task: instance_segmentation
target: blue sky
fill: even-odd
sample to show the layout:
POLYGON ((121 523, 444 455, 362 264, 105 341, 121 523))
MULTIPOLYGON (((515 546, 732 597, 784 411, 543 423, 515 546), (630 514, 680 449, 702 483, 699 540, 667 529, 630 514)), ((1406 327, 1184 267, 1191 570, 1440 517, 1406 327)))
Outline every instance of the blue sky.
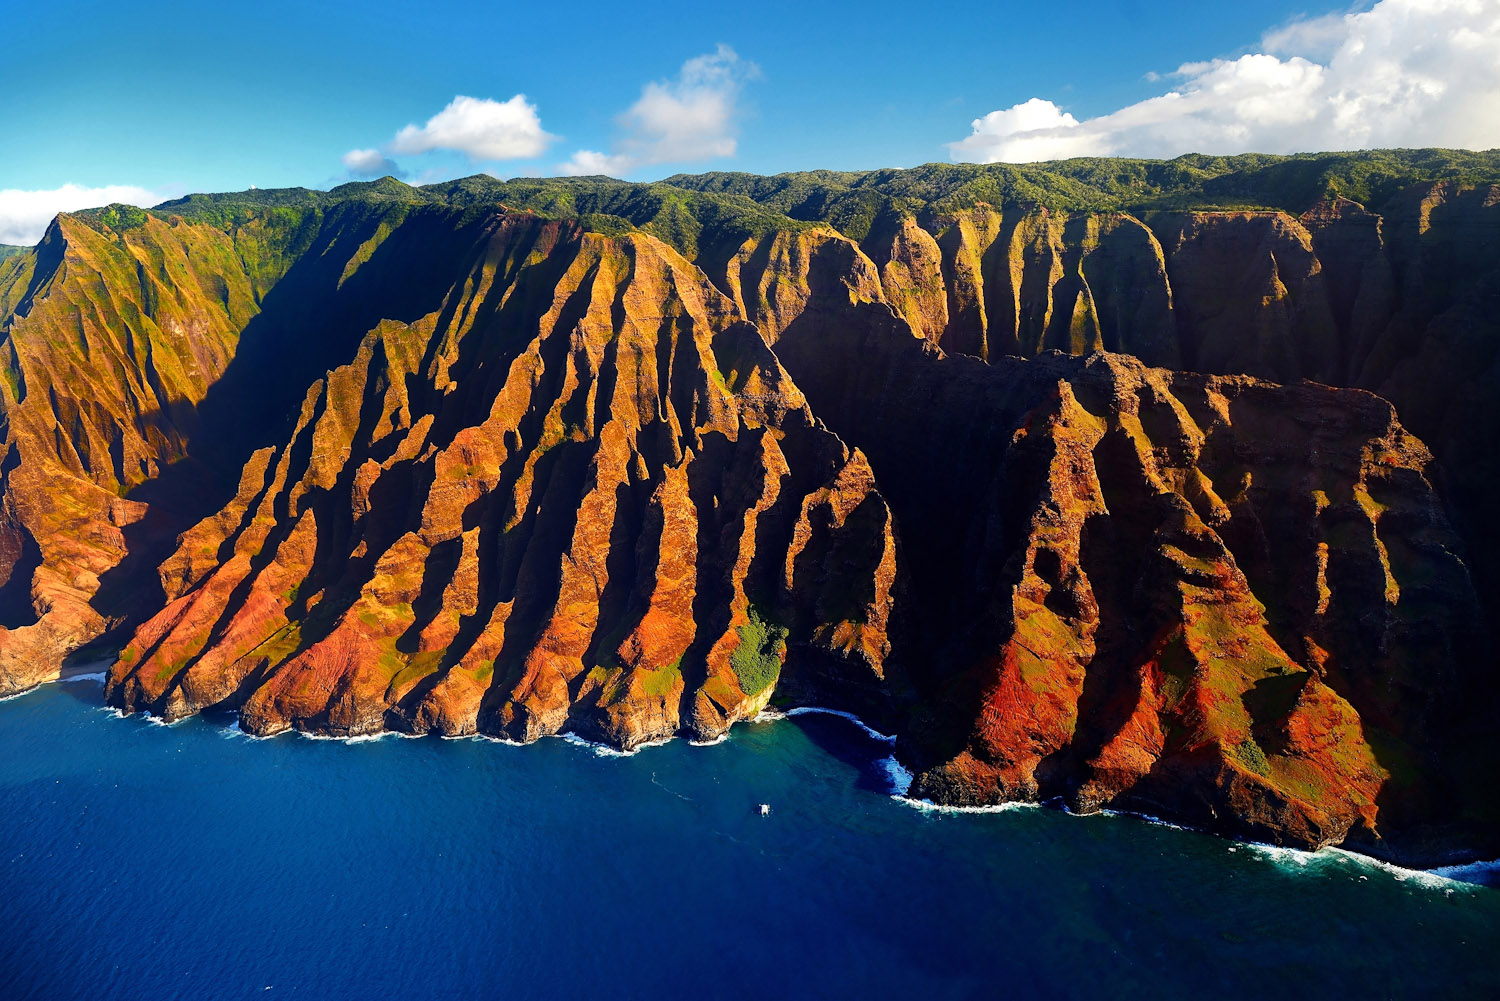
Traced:
POLYGON ((187 3, 61 2, 11 6, 0 125, 9 141, 0 164, 0 243, 30 235, 51 203, 103 195, 139 201, 191 191, 298 185, 325 187, 392 168, 416 182, 489 170, 502 176, 599 170, 640 180, 712 168, 772 172, 820 167, 859 169, 956 159, 1021 160, 1099 153, 1146 155, 1403 144, 1500 145, 1500 6, 1498 0, 1386 0, 1336 7, 1277 2, 1219 4, 1155 1, 822 4, 765 0, 741 4, 453 3, 255 3, 213 10, 187 3))

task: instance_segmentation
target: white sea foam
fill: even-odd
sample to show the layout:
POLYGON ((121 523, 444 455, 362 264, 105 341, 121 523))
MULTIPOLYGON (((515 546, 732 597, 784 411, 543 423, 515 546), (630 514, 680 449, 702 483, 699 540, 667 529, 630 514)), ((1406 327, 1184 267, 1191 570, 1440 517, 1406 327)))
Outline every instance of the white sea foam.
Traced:
MULTIPOLYGON (((1123 817, 1143 821, 1154 825, 1161 826, 1177 830, 1189 831, 1195 829, 1190 827, 1172 822, 1144 813, 1124 810, 1108 809, 1101 809, 1096 811, 1097 815, 1113 817, 1123 817)), ((1072 814, 1078 816, 1089 816, 1090 814, 1072 814)), ((1073 813, 1070 809, 1064 812, 1073 813)))
MULTIPOLYGON (((1411 869, 1342 848, 1329 847, 1314 851, 1247 841, 1230 843, 1229 852, 1237 851, 1240 846, 1288 871, 1314 871, 1341 864, 1382 871, 1399 881, 1452 893, 1454 889, 1478 883, 1479 877, 1500 873, 1500 860, 1437 868, 1430 870, 1411 869)), ((999 813, 1021 808, 1035 808, 1044 804, 1033 802, 1017 802, 973 807, 941 805, 907 796, 904 787, 891 798, 913 808, 933 813, 999 813)), ((1195 831, 1199 829, 1178 824, 1148 814, 1102 808, 1096 814, 1108 817, 1123 817, 1181 831, 1195 831)), ((892 758, 883 762, 895 784, 900 774, 909 789, 910 773, 892 758)), ((1095 814, 1076 814, 1065 809, 1072 816, 1091 816, 1095 814)))
POLYGON ((380 732, 354 735, 343 738, 344 742, 351 745, 361 743, 370 743, 379 741, 392 736, 398 736, 397 732, 393 731, 378 731, 380 732))
POLYGON ((1267 859, 1285 868, 1295 867, 1299 869, 1306 869, 1311 864, 1323 862, 1328 856, 1320 857, 1315 852, 1257 842, 1243 842, 1254 854, 1267 859))
POLYGON ((1010 812, 1017 810, 1039 808, 1042 804, 1034 802, 1013 801, 997 804, 990 804, 974 806, 967 806, 936 804, 929 800, 914 798, 904 795, 894 795, 890 798, 904 805, 925 813, 952 814, 994 814, 1010 812))
POLYGON ((375 742, 394 737, 419 739, 425 735, 392 730, 385 730, 349 735, 337 735, 316 733, 293 728, 293 732, 304 739, 322 741, 334 741, 350 745, 375 742))
POLYGON ((874 739, 885 743, 894 744, 896 740, 895 736, 882 733, 873 729, 857 716, 850 712, 821 707, 799 707, 788 710, 785 715, 789 717, 806 714, 823 714, 836 716, 847 720, 853 723, 874 739))
POLYGON ((891 784, 891 790, 893 798, 902 799, 906 797, 914 778, 913 773, 902 765, 892 754, 880 762, 891 784))
POLYGON ((673 738, 667 737, 642 743, 629 750, 623 750, 601 743, 589 740, 571 732, 566 732, 558 735, 568 743, 591 749, 599 757, 628 757, 633 756, 645 748, 662 746, 671 742, 673 738))
POLYGON ((348 738, 327 734, 323 734, 300 730, 295 728, 279 731, 276 735, 289 732, 300 738, 313 741, 324 741, 343 742, 348 738))
MULTIPOLYGON (((141 710, 138 714, 143 721, 155 726, 166 727, 173 727, 178 725, 185 721, 188 717, 181 717, 175 720, 168 721, 151 713, 149 710, 141 710)), ((126 714, 120 712, 121 718, 124 718, 126 714)))
POLYGON ((1462 866, 1442 867, 1430 870, 1413 869, 1338 847, 1326 847, 1315 851, 1251 842, 1242 842, 1252 853, 1271 862, 1286 871, 1325 871, 1332 866, 1379 871, 1401 882, 1452 894, 1456 890, 1472 888, 1474 877, 1487 872, 1500 871, 1500 862, 1483 862, 1462 866))
MULTIPOLYGON (((1380 870, 1400 881, 1453 893, 1453 889, 1473 886, 1481 877, 1500 874, 1500 860, 1439 867, 1429 870, 1411 869, 1334 846, 1316 852, 1255 842, 1231 843, 1230 852, 1242 845, 1255 854, 1291 871, 1315 870, 1333 862, 1380 870)), ((1015 801, 977 806, 946 805, 907 796, 914 777, 892 754, 879 761, 891 785, 891 799, 925 813, 952 814, 991 814, 1039 808, 1042 803, 1015 801)), ((784 712, 766 707, 747 722, 768 723, 803 714, 835 715, 855 724, 873 739, 893 745, 897 738, 874 730, 853 713, 822 707, 799 707, 784 712)), ((631 757, 644 748, 666 745, 673 737, 649 741, 627 752, 568 732, 556 735, 568 743, 587 748, 600 757, 631 757)), ((306 739, 339 741, 348 744, 376 741, 391 736, 418 738, 426 735, 391 731, 343 737, 292 730, 306 739)), ((1144 813, 1115 809, 1102 809, 1094 812, 1105 817, 1123 817, 1177 830, 1192 831, 1196 829, 1144 813)), ((519 747, 526 743, 494 734, 476 733, 467 735, 443 735, 443 739, 478 740, 519 747)), ((265 740, 278 736, 249 734, 235 723, 220 730, 223 737, 265 740)), ((172 726, 184 720, 167 722, 144 710, 136 715, 156 726, 172 726)), ((731 737, 728 731, 711 741, 688 741, 694 746, 705 747, 723 743, 731 737)), ((132 715, 110 705, 96 709, 122 720, 132 715)), ((104 680, 102 672, 55 680, 104 680)), ((30 693, 34 688, 0 699, 5 702, 30 693)), ((1080 817, 1094 814, 1074 814, 1065 807, 1063 812, 1080 817)))
MULTIPOLYGON (((772 720, 807 714, 819 714, 836 716, 852 723, 873 739, 894 746, 897 737, 874 730, 853 713, 822 707, 798 707, 775 715, 772 720)), ((898 761, 893 754, 879 761, 890 783, 892 797, 915 806, 924 801, 910 800, 906 796, 914 778, 913 774, 898 761)), ((936 804, 926 804, 936 809, 942 809, 936 804)), ((767 710, 755 719, 760 720, 767 710)))
POLYGON ((466 740, 495 743, 513 747, 526 747, 526 742, 515 740, 506 736, 477 732, 469 735, 444 735, 443 739, 466 740))
MULTIPOLYGON (((1338 847, 1326 847, 1315 851, 1251 841, 1237 841, 1230 844, 1229 851, 1244 847, 1255 857, 1264 859, 1287 871, 1319 871, 1330 865, 1345 864, 1363 868, 1380 870, 1403 882, 1409 882, 1436 889, 1451 889, 1454 882, 1463 882, 1460 872, 1472 877, 1491 871, 1500 871, 1500 862, 1447 867, 1430 870, 1411 869, 1338 847)), ((1196 831, 1200 829, 1167 821, 1147 814, 1116 810, 1104 809, 1096 812, 1104 816, 1126 817, 1177 830, 1196 831)))
POLYGON ((1461 865, 1441 866, 1429 871, 1451 880, 1468 883, 1480 882, 1486 876, 1493 878, 1500 877, 1500 859, 1490 861, 1480 861, 1461 865))
POLYGON ((1485 867, 1500 867, 1500 862, 1481 862, 1463 866, 1440 867, 1430 870, 1409 869, 1389 862, 1332 846, 1322 851, 1358 866, 1383 870, 1401 881, 1450 892, 1455 889, 1473 886, 1472 878, 1486 871, 1485 867), (1459 872, 1471 876, 1469 880, 1463 879, 1459 872))
MULTIPOLYGON (((39 690, 47 685, 80 681, 87 681, 104 682, 107 677, 107 671, 76 674, 47 679, 21 691, 4 696, 0 696, 0 702, 5 702, 23 697, 39 690)), ((87 665, 90 666, 103 666, 107 668, 108 664, 87 665)))

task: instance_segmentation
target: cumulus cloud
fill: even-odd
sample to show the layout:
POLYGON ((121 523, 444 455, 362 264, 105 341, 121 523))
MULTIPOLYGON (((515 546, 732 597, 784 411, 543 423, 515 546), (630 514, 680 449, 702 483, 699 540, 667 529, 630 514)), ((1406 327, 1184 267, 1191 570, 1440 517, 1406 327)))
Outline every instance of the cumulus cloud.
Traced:
POLYGON ((1500 5, 1491 0, 1381 0, 1368 11, 1298 21, 1267 33, 1255 54, 1185 64, 1173 75, 1180 84, 1164 94, 1082 122, 1040 97, 972 121, 971 135, 948 146, 954 160, 986 162, 1026 162, 1089 155, 1175 156, 1184 153, 1286 152, 1383 147, 1436 146, 1481 149, 1500 146, 1500 5))
POLYGON ((409 124, 397 132, 391 141, 381 148, 353 149, 342 155, 341 161, 351 177, 366 178, 386 175, 403 176, 403 172, 389 154, 417 155, 434 151, 452 151, 464 154, 473 162, 532 158, 541 155, 557 138, 544 130, 536 107, 520 93, 505 101, 459 95, 423 125, 409 124))
POLYGON ((646 83, 638 100, 618 118, 623 134, 610 153, 580 149, 561 168, 564 173, 575 175, 597 174, 624 175, 643 166, 662 163, 695 161, 732 156, 737 148, 735 128, 739 114, 738 99, 743 83, 759 73, 755 64, 740 59, 733 49, 721 43, 715 51, 687 60, 675 80, 646 83))
POLYGON ((341 158, 345 168, 352 176, 366 178, 400 174, 400 169, 396 163, 377 149, 356 149, 348 152, 341 158))
POLYGON ((395 154, 418 154, 436 150, 458 151, 475 161, 531 158, 541 155, 556 137, 543 130, 536 106, 527 101, 524 95, 518 94, 506 101, 459 96, 422 126, 409 124, 398 132, 387 148, 395 154))
POLYGON ((136 186, 116 185, 97 187, 84 187, 70 183, 54 189, 42 190, 0 189, 0 244, 32 246, 40 240, 53 217, 60 212, 73 211, 116 203, 148 207, 165 200, 161 194, 136 186))
POLYGON ((1060 159, 1093 154, 1098 144, 1093 136, 1079 130, 1080 122, 1050 101, 1033 98, 1009 109, 991 112, 972 123, 973 133, 968 139, 950 145, 954 159, 965 160, 1026 162, 1038 160, 1060 159))

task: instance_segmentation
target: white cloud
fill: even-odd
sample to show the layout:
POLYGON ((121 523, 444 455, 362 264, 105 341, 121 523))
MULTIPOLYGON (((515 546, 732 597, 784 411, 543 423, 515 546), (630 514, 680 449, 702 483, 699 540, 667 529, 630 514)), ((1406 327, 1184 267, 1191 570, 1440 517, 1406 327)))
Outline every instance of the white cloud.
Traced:
POLYGON ((1271 31, 1261 41, 1262 52, 1182 65, 1175 74, 1181 84, 1168 93, 1080 122, 1051 102, 1037 98, 973 121, 971 135, 948 146, 955 161, 1022 162, 1090 155, 1175 156, 1184 153, 1287 152, 1384 147, 1435 146, 1480 149, 1500 146, 1500 5, 1492 0, 1381 0, 1368 11, 1303 20, 1271 31))
POLYGON ((1080 123, 1070 114, 1064 112, 1053 103, 1039 98, 1033 98, 1009 109, 991 112, 971 124, 975 133, 967 139, 950 145, 955 159, 966 160, 1025 162, 1088 155, 1093 151, 1092 140, 1078 130, 1080 123))
POLYGON ((632 158, 623 154, 611 155, 596 151, 579 150, 562 167, 563 173, 574 176, 597 175, 608 175, 617 176, 629 172, 635 164, 632 158))
MULTIPOLYGON (((419 154, 437 150, 457 151, 465 154, 473 161, 529 158, 541 155, 556 137, 543 130, 536 107, 527 101, 524 95, 518 94, 504 102, 459 96, 422 126, 410 124, 401 129, 386 149, 395 154, 419 154)), ((347 156, 371 151, 352 151, 347 156)))
POLYGON ((741 60, 731 47, 721 44, 713 52, 695 57, 684 63, 676 80, 651 82, 644 87, 638 100, 618 120, 625 133, 609 154, 591 150, 579 150, 561 168, 564 173, 575 175, 596 174, 625 175, 640 167, 659 163, 695 161, 732 156, 738 147, 734 131, 739 112, 737 99, 743 83, 759 73, 755 64, 741 60))
POLYGON ((45 190, 0 189, 0 244, 33 245, 40 240, 53 217, 59 213, 119 203, 148 207, 165 200, 161 194, 137 186, 115 185, 99 187, 84 187, 69 183, 55 189, 45 190))
POLYGON ((388 175, 398 175, 401 171, 396 163, 376 149, 356 149, 348 151, 340 160, 351 175, 357 177, 376 177, 388 175))
POLYGON ((1346 37, 1345 14, 1332 13, 1320 17, 1299 19, 1265 33, 1261 41, 1261 48, 1268 53, 1276 54, 1299 55, 1310 58, 1326 58, 1335 52, 1346 37))

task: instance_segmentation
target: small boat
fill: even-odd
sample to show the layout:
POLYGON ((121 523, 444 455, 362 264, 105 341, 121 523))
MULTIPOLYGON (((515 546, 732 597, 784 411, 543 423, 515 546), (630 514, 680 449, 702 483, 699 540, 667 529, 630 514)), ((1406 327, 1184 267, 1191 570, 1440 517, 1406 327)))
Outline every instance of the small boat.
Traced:
POLYGON ((760 806, 760 816, 767 816, 771 813, 769 804, 762 803, 760 806))

